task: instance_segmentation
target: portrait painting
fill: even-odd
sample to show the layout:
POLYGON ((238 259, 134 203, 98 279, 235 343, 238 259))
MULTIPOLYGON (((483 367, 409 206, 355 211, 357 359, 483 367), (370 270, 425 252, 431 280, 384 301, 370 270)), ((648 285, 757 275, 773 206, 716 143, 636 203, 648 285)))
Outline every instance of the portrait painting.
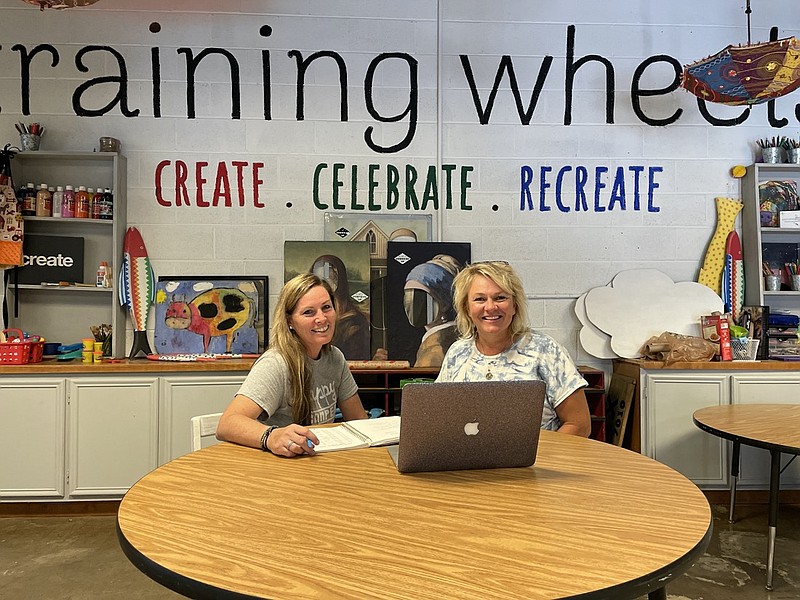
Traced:
POLYGON ((432 215, 426 214, 388 215, 384 214, 338 213, 325 212, 324 217, 324 239, 328 241, 365 242, 369 243, 370 267, 371 271, 370 280, 371 297, 370 308, 371 338, 371 351, 373 355, 380 349, 386 349, 388 345, 387 310, 387 251, 389 242, 425 242, 432 241, 432 215))
POLYGON ((332 344, 342 351, 347 360, 367 360, 371 357, 370 326, 370 263, 368 242, 354 242, 347 244, 332 242, 300 241, 285 241, 284 246, 284 276, 285 282, 301 273, 312 272, 328 282, 333 291, 337 314, 336 327, 332 344))
POLYGON ((455 277, 471 260, 471 247, 470 243, 444 242, 422 242, 413 244, 388 242, 388 355, 391 360, 408 360, 414 367, 440 367, 447 349, 459 337, 455 325, 455 308, 453 304, 452 284, 455 277))

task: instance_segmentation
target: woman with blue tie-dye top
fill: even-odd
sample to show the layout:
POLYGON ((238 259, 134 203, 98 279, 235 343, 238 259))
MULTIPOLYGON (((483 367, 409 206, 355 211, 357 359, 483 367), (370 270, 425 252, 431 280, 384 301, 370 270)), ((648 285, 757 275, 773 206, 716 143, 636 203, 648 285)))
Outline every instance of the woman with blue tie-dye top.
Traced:
POLYGON ((527 315, 526 300, 521 280, 508 263, 500 260, 471 264, 458 273, 454 281, 454 301, 457 312, 456 322, 461 338, 451 345, 444 359, 437 381, 528 380, 542 380, 546 385, 546 396, 541 428, 587 437, 591 430, 591 421, 583 389, 587 384, 564 348, 551 337, 530 329, 527 315))

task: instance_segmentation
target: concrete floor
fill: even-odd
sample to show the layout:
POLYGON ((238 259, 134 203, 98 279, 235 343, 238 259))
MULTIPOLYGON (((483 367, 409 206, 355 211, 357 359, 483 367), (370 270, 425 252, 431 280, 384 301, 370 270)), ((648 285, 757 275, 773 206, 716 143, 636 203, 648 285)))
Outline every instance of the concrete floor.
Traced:
MULTIPOLYGON (((122 553, 115 535, 113 516, 67 517, 0 517, 0 598, 7 600, 173 600, 182 597, 162 587, 137 570, 122 553)), ((687 573, 668 586, 668 600, 800 600, 800 505, 782 505, 779 515, 774 591, 768 592, 764 588, 765 578, 767 509, 766 505, 742 505, 737 508, 737 523, 727 523, 727 506, 714 505, 714 535, 706 555, 687 573)))

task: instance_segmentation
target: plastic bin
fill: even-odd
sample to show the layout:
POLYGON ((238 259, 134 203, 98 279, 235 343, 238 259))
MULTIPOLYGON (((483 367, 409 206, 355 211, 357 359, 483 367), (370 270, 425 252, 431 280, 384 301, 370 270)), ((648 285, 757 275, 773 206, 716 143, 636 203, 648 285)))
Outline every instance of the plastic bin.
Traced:
POLYGON ((44 341, 23 341, 23 332, 17 329, 6 329, 2 331, 6 334, 8 341, 0 344, 0 364, 24 364, 42 362, 44 341))

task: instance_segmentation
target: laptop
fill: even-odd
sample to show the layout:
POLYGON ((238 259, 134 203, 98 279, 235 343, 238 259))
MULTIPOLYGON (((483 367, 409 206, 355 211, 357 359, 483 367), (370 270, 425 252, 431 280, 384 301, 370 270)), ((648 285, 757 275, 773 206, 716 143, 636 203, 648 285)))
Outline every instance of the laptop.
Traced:
POLYGON ((486 469, 531 466, 536 459, 545 395, 545 384, 540 381, 483 381, 476 382, 409 383, 402 388, 400 435, 399 445, 387 448, 399 471, 405 473, 473 469, 486 469))

